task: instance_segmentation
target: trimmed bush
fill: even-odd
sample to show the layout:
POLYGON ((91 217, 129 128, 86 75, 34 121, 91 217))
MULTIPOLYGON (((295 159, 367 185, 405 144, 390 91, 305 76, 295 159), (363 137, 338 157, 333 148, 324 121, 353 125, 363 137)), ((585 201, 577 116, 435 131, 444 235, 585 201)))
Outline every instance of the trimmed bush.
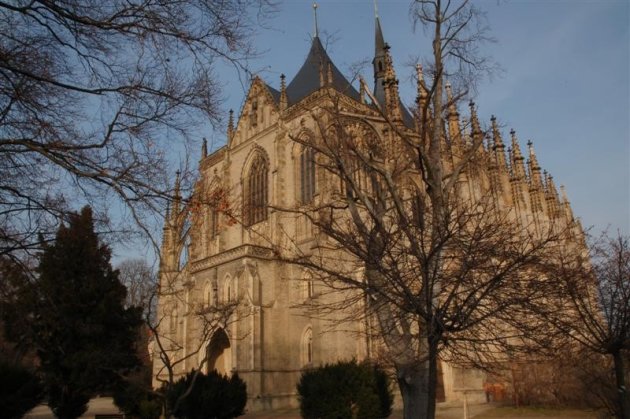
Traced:
POLYGON ((114 392, 113 396, 114 402, 125 414, 128 418, 145 419, 158 419, 161 413, 162 401, 160 397, 148 389, 149 387, 143 383, 132 382, 126 385, 121 387, 114 392))
POLYGON ((0 411, 3 417, 11 419, 16 418, 20 418, 26 413, 37 405, 43 399, 43 390, 39 380, 34 374, 27 369, 19 365, 9 363, 5 361, 0 361, 0 411))
POLYGON ((305 418, 338 419, 353 418, 372 419, 388 417, 391 413, 393 397, 388 378, 385 372, 378 367, 366 362, 358 364, 355 360, 347 362, 340 362, 304 372, 297 387, 299 395, 301 415, 305 418))
POLYGON ((174 415, 179 418, 196 419, 214 418, 219 419, 228 419, 243 415, 247 399, 246 384, 237 374, 233 374, 231 378, 213 371, 208 374, 198 373, 189 395, 184 395, 190 388, 195 374, 191 372, 176 382, 167 393, 167 402, 174 415), (177 400, 181 398, 178 406, 176 406, 177 400))

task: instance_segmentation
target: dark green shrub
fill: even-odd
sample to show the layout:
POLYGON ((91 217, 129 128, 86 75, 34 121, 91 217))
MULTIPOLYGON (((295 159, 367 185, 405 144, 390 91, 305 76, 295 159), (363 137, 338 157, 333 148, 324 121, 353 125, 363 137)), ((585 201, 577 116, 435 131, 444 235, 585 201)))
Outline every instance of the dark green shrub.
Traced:
POLYGON ((358 364, 355 360, 347 362, 340 362, 307 371, 303 374, 297 387, 299 395, 301 413, 304 418, 338 419, 351 418, 358 418, 367 419, 388 417, 391 413, 393 398, 387 375, 383 370, 369 363, 358 364))
POLYGON ((132 381, 119 387, 113 394, 114 403, 124 412, 127 417, 141 419, 158 419, 161 413, 162 399, 153 392, 149 390, 149 386, 145 384, 132 381))
POLYGON ((192 381, 195 374, 191 372, 175 383, 167 393, 167 402, 174 415, 179 418, 196 419, 214 418, 219 419, 227 419, 243 415, 247 398, 246 385, 237 374, 233 374, 231 378, 213 371, 208 374, 199 373, 193 385, 192 381), (188 395, 184 395, 190 388, 192 384, 192 389, 188 395))
POLYGON ((19 365, 13 364, 0 360, 0 411, 2 416, 11 419, 16 418, 20 418, 26 413, 37 405, 43 399, 43 391, 39 379, 27 369, 19 365))

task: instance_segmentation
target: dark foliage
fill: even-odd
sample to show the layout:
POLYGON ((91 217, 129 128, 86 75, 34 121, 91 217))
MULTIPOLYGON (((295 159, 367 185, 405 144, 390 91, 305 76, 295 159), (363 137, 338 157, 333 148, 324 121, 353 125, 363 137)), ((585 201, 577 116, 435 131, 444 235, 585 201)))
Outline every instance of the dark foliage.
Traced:
POLYGON ((132 381, 120 386, 113 394, 114 403, 125 413, 126 417, 142 419, 156 419, 160 417, 162 403, 161 398, 155 392, 151 391, 149 386, 145 383, 132 381))
POLYGON ((341 362, 307 371, 302 376, 298 385, 301 415, 305 418, 328 418, 332 419, 347 418, 384 418, 390 416, 393 400, 392 393, 386 373, 378 367, 368 363, 359 364, 354 360, 347 362, 341 362))
POLYGON ((39 403, 43 397, 43 390, 38 378, 29 370, 17 364, 12 364, 0 359, 0 412, 6 419, 20 418, 39 403))
POLYGON ((53 412, 59 417, 68 418, 76 417, 85 411, 87 401, 94 394, 111 390, 120 380, 120 376, 139 365, 135 345, 137 331, 140 325, 140 310, 135 308, 124 309, 126 291, 118 278, 118 273, 110 266, 110 249, 100 242, 94 230, 91 209, 87 207, 79 213, 69 217, 68 224, 60 226, 53 244, 43 244, 44 251, 39 258, 39 266, 35 278, 13 284, 13 308, 6 317, 8 338, 28 346, 35 350, 40 360, 40 370, 53 412))
POLYGON ((213 371, 207 374, 192 372, 175 383, 167 394, 167 402, 176 417, 180 418, 195 419, 213 418, 220 419, 232 418, 243 415, 247 399, 246 384, 237 374, 233 374, 231 378, 213 371), (185 395, 187 391, 191 392, 185 395))

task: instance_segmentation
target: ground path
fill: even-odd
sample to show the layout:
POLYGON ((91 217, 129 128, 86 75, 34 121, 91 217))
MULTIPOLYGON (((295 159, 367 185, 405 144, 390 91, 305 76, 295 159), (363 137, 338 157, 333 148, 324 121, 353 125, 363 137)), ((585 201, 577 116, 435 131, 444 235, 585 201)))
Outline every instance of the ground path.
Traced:
MULTIPOLYGON (((575 410, 531 409, 520 409, 502 408, 487 404, 478 404, 469 406, 469 419, 532 419, 536 418, 555 419, 597 419, 595 413, 575 410)), ((81 419, 94 419, 95 415, 103 415, 120 413, 109 397, 91 399, 88 409, 81 419)), ((264 412, 248 413, 240 418, 246 419, 300 419, 299 411, 295 409, 289 409, 270 412, 264 412)), ((436 419, 463 419, 463 406, 455 404, 440 404, 437 408, 436 419)), ((29 412, 24 418, 28 419, 53 419, 52 411, 45 405, 40 405, 29 412)), ((398 410, 392 414, 391 419, 402 419, 402 412, 398 410)))

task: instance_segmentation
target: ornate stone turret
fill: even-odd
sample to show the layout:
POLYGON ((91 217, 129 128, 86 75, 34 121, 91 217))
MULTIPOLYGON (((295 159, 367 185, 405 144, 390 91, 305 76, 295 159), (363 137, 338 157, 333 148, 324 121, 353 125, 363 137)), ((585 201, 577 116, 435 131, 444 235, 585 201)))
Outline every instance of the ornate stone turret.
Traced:
POLYGON ((428 91, 424 79, 422 64, 416 64, 417 88, 417 93, 416 102, 421 109, 425 108, 428 103, 428 91))
POLYGON ((390 51, 390 47, 386 44, 385 49, 385 72, 383 81, 383 85, 385 97, 385 113, 393 122, 402 122, 402 115, 400 105, 400 101, 398 85, 398 79, 397 79, 390 51))
POLYGON ((511 160, 512 178, 516 180, 524 181, 526 177, 524 162, 524 158, 521 152, 515 130, 512 129, 510 132, 511 138, 511 160))
POLYGON ((451 85, 448 81, 447 83, 446 81, 445 88, 447 99, 447 106, 448 110, 447 114, 448 126, 448 133, 451 144, 455 149, 459 149, 462 145, 461 129, 459 119, 459 114, 453 97, 451 85))
POLYGON ((288 100, 286 90, 286 86, 285 75, 281 73, 280 78, 281 81, 280 86, 281 90, 280 91, 280 100, 279 107, 281 111, 285 110, 288 106, 288 100))
POLYGON ((542 183, 541 169, 538 163, 536 155, 534 149, 532 140, 527 142, 529 155, 528 163, 529 175, 531 184, 533 187, 542 189, 543 184, 542 183))
POLYGON ((508 168, 507 161, 505 155, 505 146, 502 139, 498 126, 496 117, 492 114, 491 121, 492 125, 493 141, 493 149, 495 156, 495 160, 497 165, 497 169, 506 173, 508 172, 508 168))
POLYGON ((389 46, 384 40, 378 13, 375 18, 375 53, 373 61, 375 86, 374 87, 374 95, 378 102, 383 113, 394 122, 403 122, 402 105, 400 102, 398 83, 389 46))
POLYGON ((549 173, 545 172, 545 179, 546 191, 545 193, 548 211, 550 218, 559 218, 561 214, 560 211, 560 205, 557 188, 556 187, 552 177, 549 173))
POLYGON ((515 130, 510 130, 511 138, 510 160, 511 164, 511 176, 510 180, 512 187, 513 202, 523 218, 523 222, 526 222, 527 216, 529 212, 529 206, 530 202, 527 189, 526 188, 526 175, 524 163, 524 158, 521 152, 515 130))
POLYGON ((234 121, 234 113, 233 109, 229 109, 229 115, 227 131, 228 140, 231 141, 233 137, 235 132, 234 121))
POLYGON ((531 203, 532 211, 537 212, 542 212, 546 210, 546 207, 544 203, 544 191, 540 167, 537 160, 532 141, 528 141, 527 145, 528 145, 529 158, 527 162, 529 171, 530 191, 531 203))
POLYGON ((180 206, 181 206, 181 202, 180 187, 181 181, 180 176, 181 178, 181 173, 178 169, 176 172, 176 177, 174 189, 173 200, 173 207, 172 212, 174 217, 177 217, 181 209, 180 206))
POLYGON ((484 135, 483 131, 481 129, 476 110, 474 101, 471 100, 469 103, 470 110, 471 134, 472 144, 477 146, 475 153, 480 154, 484 151, 483 143, 484 135))

